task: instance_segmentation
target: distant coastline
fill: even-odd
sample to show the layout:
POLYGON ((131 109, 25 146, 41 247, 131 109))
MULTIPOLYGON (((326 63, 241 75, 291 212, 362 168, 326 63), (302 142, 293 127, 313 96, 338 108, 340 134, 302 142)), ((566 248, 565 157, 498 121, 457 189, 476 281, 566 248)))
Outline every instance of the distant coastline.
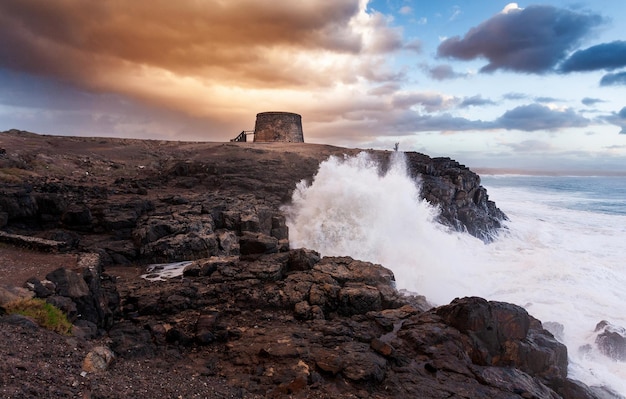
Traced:
POLYGON ((473 171, 481 176, 496 175, 507 175, 514 176, 512 175, 526 176, 557 176, 562 177, 567 176, 588 177, 592 177, 596 176, 601 177, 626 177, 626 171, 589 170, 535 170, 512 168, 490 168, 472 167, 473 171))

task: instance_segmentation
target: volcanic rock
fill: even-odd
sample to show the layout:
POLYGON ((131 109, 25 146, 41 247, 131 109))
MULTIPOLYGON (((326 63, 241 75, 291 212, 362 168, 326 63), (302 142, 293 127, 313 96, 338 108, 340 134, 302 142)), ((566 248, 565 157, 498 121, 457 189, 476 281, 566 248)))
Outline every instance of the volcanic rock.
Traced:
MULTIPOLYGON (((42 354, 2 347, 0 394, 10 397, 239 397, 350 398, 359 397, 482 398, 594 398, 594 394, 583 385, 568 379, 566 348, 520 307, 476 298, 460 298, 445 306, 433 309, 424 298, 397 292, 393 273, 383 266, 346 257, 326 257, 307 249, 289 249, 287 221, 280 207, 289 201, 298 181, 313 179, 320 163, 331 155, 355 155, 359 150, 294 143, 182 143, 90 138, 58 138, 13 131, 0 134, 0 145, 8 150, 0 159, 0 165, 24 170, 23 179, 0 186, 0 214, 5 214, 4 234, 42 239, 67 236, 74 243, 49 250, 86 252, 76 266, 55 270, 46 277, 55 284, 44 283, 40 277, 28 283, 34 292, 62 308, 76 323, 75 336, 58 340, 28 323, 2 323, 16 317, 0 315, 0 335, 17 344, 43 352, 42 341, 52 342, 64 358, 51 351, 42 354), (107 346, 118 359, 103 372, 90 373, 76 380, 88 351, 83 339, 96 340, 92 346, 107 346), (190 261, 180 278, 151 282, 138 277, 146 263, 190 261), (29 374, 23 374, 16 359, 28 363, 29 374), (43 385, 34 379, 41 374, 48 376, 43 385), (51 372, 64 377, 48 377, 51 372)), ((488 198, 478 176, 453 160, 407 153, 409 173, 422 184, 422 196, 442 210, 439 222, 487 241, 493 239, 505 217, 488 198)), ((391 152, 370 151, 383 170, 390 164, 391 152)))
POLYGON ((626 330, 625 328, 613 325, 604 319, 596 325, 595 331, 597 334, 595 342, 600 352, 614 360, 622 361, 626 361, 626 330))

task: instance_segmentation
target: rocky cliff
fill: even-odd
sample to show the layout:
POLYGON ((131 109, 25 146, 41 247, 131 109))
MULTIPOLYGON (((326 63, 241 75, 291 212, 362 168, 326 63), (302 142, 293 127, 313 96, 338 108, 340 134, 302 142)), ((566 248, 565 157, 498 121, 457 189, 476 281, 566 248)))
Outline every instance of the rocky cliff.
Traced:
MULTIPOLYGON (((15 397, 306 397, 385 398, 390 397, 457 398, 596 398, 591 389, 567 378, 567 350, 539 322, 518 306, 475 298, 458 299, 446 306, 432 309, 423 297, 403 295, 395 290, 393 273, 382 266, 343 257, 322 257, 314 251, 289 248, 289 232, 279 206, 289 201, 296 182, 313 177, 320 162, 332 155, 354 155, 358 150, 308 144, 188 143, 40 136, 18 131, 0 132, 0 222, 4 240, 55 252, 80 253, 78 264, 28 279, 27 291, 63 309, 75 323, 75 337, 63 344, 20 317, 0 316, 0 334, 33 349, 47 339, 55 347, 41 355, 4 347, 0 394, 15 397), (152 282, 138 277, 141 263, 188 261, 182 277, 152 282), (68 345, 86 361, 81 366, 63 354, 68 345)), ((409 173, 422 180, 422 196, 441 208, 441 222, 489 241, 496 233, 504 216, 489 199, 477 175, 453 160, 408 153, 409 173)), ((384 170, 390 153, 372 151, 384 170)))
MULTIPOLYGON (((6 231, 64 242, 69 249, 102 252, 110 263, 146 262, 187 260, 206 256, 236 254, 237 238, 245 231, 281 241, 287 239, 285 221, 279 207, 289 201, 297 182, 312 179, 320 163, 331 155, 355 155, 359 150, 308 144, 262 143, 185 143, 41 136, 15 131, 0 133, 0 144, 5 151, 0 157, 0 227, 6 231)), ((496 235, 505 216, 489 198, 477 175, 464 166, 445 158, 433 158, 417 153, 406 153, 410 174, 421 181, 423 197, 441 209, 441 223, 488 241, 496 235)), ((372 151, 372 156, 380 160, 381 168, 388 162, 390 152, 372 151)))

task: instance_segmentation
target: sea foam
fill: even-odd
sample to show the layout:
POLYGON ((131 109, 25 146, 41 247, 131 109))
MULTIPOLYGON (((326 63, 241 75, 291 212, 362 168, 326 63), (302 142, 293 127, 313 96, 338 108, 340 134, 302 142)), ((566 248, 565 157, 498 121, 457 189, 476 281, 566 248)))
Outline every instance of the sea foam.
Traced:
POLYGON ((544 322, 558 323, 563 326, 562 342, 567 345, 570 359, 570 376, 591 385, 608 386, 620 393, 626 393, 626 366, 603 357, 593 348, 593 329, 598 321, 605 319, 617 325, 626 326, 626 316, 624 312, 626 277, 623 267, 626 251, 623 241, 626 217, 570 209, 559 205, 558 196, 547 192, 540 193, 520 187, 487 187, 491 198, 510 218, 496 241, 487 245, 468 234, 451 231, 435 221, 438 210, 419 198, 420 184, 408 177, 402 153, 394 153, 391 166, 385 174, 366 153, 344 159, 333 157, 322 163, 312 183, 301 182, 294 191, 292 204, 284 209, 288 216, 291 248, 304 247, 317 250, 324 256, 344 255, 381 264, 393 270, 398 288, 421 294, 436 305, 446 304, 456 297, 476 295, 489 299, 516 303, 544 322), (591 351, 578 350, 585 345, 591 345, 591 351))

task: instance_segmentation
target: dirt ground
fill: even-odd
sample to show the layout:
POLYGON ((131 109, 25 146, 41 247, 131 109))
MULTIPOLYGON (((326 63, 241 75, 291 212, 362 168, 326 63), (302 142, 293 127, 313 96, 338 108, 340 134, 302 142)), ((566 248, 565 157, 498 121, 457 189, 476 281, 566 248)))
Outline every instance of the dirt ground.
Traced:
POLYGON ((77 254, 46 253, 38 252, 1 243, 0 244, 0 284, 21 287, 29 277, 36 277, 43 280, 48 273, 60 267, 72 268, 76 267, 77 261, 77 254))

